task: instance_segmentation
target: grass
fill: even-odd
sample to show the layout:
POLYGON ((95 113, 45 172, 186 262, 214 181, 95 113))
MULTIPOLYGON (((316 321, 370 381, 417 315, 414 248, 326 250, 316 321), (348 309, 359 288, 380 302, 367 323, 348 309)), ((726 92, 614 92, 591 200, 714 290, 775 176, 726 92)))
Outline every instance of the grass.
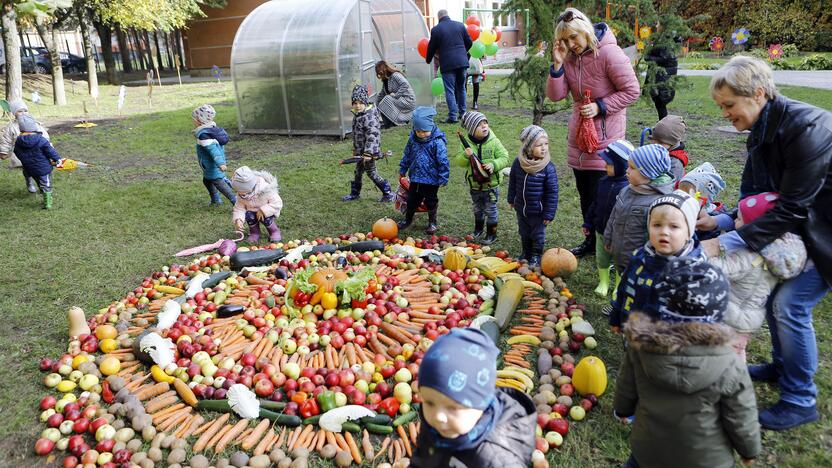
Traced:
MULTIPOLYGON (((709 53, 700 58, 683 57, 679 59, 679 65, 683 68, 691 68, 697 65, 721 65, 725 63, 731 58, 732 54, 723 54, 719 56, 715 54, 709 53)), ((821 55, 832 59, 832 52, 801 52, 786 58, 782 59, 791 65, 796 66, 803 62, 804 59, 810 56, 817 55, 821 55)), ((747 51, 742 53, 749 53, 747 51)))
MULTIPOLYGON (((66 309, 76 304, 91 313, 122 297, 151 272, 174 261, 173 252, 231 235, 230 207, 210 209, 195 160, 190 110, 203 102, 213 103, 218 111, 217 121, 233 134, 227 152, 231 169, 244 164, 273 171, 279 178, 285 207, 279 223, 286 238, 305 238, 368 230, 375 219, 395 214, 390 206, 375 202, 378 194, 368 182, 362 200, 346 205, 337 200, 348 191, 351 169, 337 167, 338 159, 349 154, 351 142, 319 137, 245 136, 236 134, 236 119, 230 82, 167 86, 154 90, 154 108, 147 108, 143 87, 129 88, 127 105, 121 118, 116 110, 117 87, 103 86, 97 111, 82 94, 69 94, 70 106, 59 109, 45 103, 32 110, 48 122, 56 146, 63 155, 97 164, 93 168, 55 175, 55 209, 47 213, 40 209, 40 198, 26 193, 20 172, 0 170, 0 235, 7 247, 0 275, 0 310, 7 323, 0 337, 0 403, 4 421, 0 428, 0 461, 13 466, 40 465, 44 460, 32 456, 32 444, 43 426, 37 419, 37 402, 45 393, 36 363, 41 356, 58 356, 66 347, 66 309), (99 118, 99 127, 78 130, 71 126, 84 116, 80 102, 88 101, 89 118, 99 118)), ((592 259, 581 261, 579 271, 567 281, 577 298, 588 306, 590 319, 599 331, 599 352, 610 373, 610 390, 586 422, 574 425, 563 447, 552 456, 556 466, 611 466, 628 458, 627 431, 610 415, 614 381, 622 350, 620 339, 609 334, 598 311, 604 302, 592 294, 596 279, 592 259)), ((828 466, 832 460, 832 405, 828 396, 832 393, 832 333, 826 325, 832 317, 832 303, 828 297, 815 311, 821 360, 816 380, 820 389, 820 422, 785 433, 764 432, 764 464, 782 466, 828 466)), ((725 177, 729 187, 722 200, 736 200, 744 151, 744 137, 715 131, 725 123, 707 96, 707 79, 692 77, 669 109, 684 116, 689 126, 687 142, 693 165, 710 160, 725 177)), ((566 113, 559 113, 544 120, 560 180, 560 200, 557 218, 547 233, 547 246, 570 246, 579 242, 579 206, 573 177, 565 162, 566 113)), ((519 151, 518 131, 531 122, 527 106, 503 98, 497 107, 496 91, 502 82, 496 76, 484 82, 480 106, 512 155, 519 151)), ((453 168, 449 185, 440 191, 441 232, 461 236, 471 229, 470 201, 460 168, 453 168)), ((637 142, 642 128, 655 123, 655 110, 643 100, 629 109, 628 139, 637 142)), ((501 200, 501 226, 496 247, 518 252, 515 216, 501 200)), ((832 91, 782 87, 784 94, 832 110, 832 91)), ((384 132, 383 147, 400 154, 410 131, 404 127, 384 132)), ((750 361, 760 361, 767 357, 769 338, 763 331, 750 345, 750 361)), ((758 386, 759 404, 764 407, 776 400, 776 391, 758 386)), ((397 158, 379 165, 382 176, 395 181, 397 158)), ((421 214, 409 232, 419 236, 427 221, 421 214)), ((451 135, 457 128, 443 123, 442 128, 451 135)), ((454 138, 449 138, 452 151, 460 149, 454 138)))

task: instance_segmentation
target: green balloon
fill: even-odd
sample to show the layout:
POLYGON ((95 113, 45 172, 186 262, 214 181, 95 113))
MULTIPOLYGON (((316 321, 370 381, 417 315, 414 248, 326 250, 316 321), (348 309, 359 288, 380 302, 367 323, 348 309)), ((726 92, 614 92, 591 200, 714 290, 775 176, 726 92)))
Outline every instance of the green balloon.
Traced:
POLYGON ((486 54, 486 55, 491 56, 496 55, 497 52, 499 47, 495 41, 487 46, 485 50, 486 54))
POLYGON ((442 95, 444 92, 444 85, 443 81, 441 77, 437 77, 432 81, 431 86, 431 90, 433 95, 438 96, 442 95))
POLYGON ((478 40, 473 42, 472 46, 469 51, 469 54, 473 57, 477 58, 481 58, 485 55, 486 51, 486 47, 483 43, 478 40))

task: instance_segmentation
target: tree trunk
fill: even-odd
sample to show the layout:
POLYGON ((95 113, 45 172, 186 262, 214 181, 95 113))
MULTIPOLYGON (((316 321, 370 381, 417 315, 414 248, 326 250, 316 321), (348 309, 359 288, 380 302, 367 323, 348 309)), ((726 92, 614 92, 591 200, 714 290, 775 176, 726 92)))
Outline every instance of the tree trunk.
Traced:
POLYGON ((86 58, 88 81, 88 87, 90 95, 97 97, 99 92, 98 85, 97 70, 94 51, 90 36, 91 24, 89 18, 87 9, 80 5, 76 5, 76 11, 79 21, 80 28, 83 41, 84 51, 86 58))
POLYGON ((129 42, 127 36, 121 27, 116 28, 117 39, 119 46, 121 59, 124 73, 129 73, 133 71, 133 68, 130 53, 129 46, 129 42))
POLYGON ((137 50, 141 67, 145 70, 149 70, 150 68, 142 45, 142 41, 141 41, 138 33, 134 28, 132 31, 133 35, 133 39, 137 50))
POLYGON ((174 55, 171 45, 172 44, 171 37, 172 33, 170 32, 164 34, 168 62, 169 64, 169 68, 174 69, 176 66, 175 62, 174 55))
POLYGON ((158 35, 158 31, 153 31, 153 38, 155 46, 155 50, 157 59, 158 68, 163 71, 164 67, 162 57, 158 35))
POLYGON ((156 59, 154 54, 149 32, 147 31, 143 31, 142 37, 148 57, 148 62, 151 69, 155 70, 158 68, 158 64, 156 63, 156 59))
POLYGON ((20 50, 21 45, 19 41, 16 20, 16 15, 11 0, 3 0, 2 23, 2 37, 4 45, 5 59, 5 94, 7 102, 22 100, 22 76, 20 50))
POLYGON ((177 52, 180 59, 180 65, 183 69, 187 69, 189 63, 186 63, 184 52, 183 40, 182 39, 181 30, 177 28, 175 37, 177 52))
POLYGON ((102 52, 104 59, 105 69, 108 83, 115 85, 119 84, 116 69, 115 60, 112 48, 112 31, 109 25, 106 25, 97 21, 92 21, 95 27, 99 36, 102 48, 102 52))
POLYGON ((58 106, 63 106, 67 104, 60 56, 57 49, 58 37, 58 30, 52 22, 53 19, 48 16, 42 15, 37 17, 35 25, 39 35, 47 50, 51 61, 53 94, 53 103, 58 106))

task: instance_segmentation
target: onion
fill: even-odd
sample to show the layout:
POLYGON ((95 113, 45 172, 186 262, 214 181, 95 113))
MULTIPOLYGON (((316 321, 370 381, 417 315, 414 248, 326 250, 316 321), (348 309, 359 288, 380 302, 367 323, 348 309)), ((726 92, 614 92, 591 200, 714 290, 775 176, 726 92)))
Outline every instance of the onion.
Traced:
POLYGON ((232 255, 237 251, 237 247, 236 243, 232 240, 226 240, 223 241, 218 249, 220 255, 224 256, 228 256, 232 255))

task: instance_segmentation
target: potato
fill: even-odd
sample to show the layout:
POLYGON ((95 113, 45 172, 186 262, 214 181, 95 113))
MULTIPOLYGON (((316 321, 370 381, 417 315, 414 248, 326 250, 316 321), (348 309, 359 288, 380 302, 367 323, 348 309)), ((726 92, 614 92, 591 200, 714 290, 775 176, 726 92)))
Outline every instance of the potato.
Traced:
POLYGON ((141 464, 143 460, 147 459, 147 454, 144 452, 135 452, 130 459, 131 463, 137 464, 141 464))
POLYGON ((540 335, 540 339, 544 341, 553 341, 557 335, 554 329, 548 326, 541 327, 540 335))
POLYGON ((376 466, 378 467, 375 468, 392 468, 392 465, 388 463, 382 463, 376 466))
POLYGON ((393 464, 392 468, 406 468, 410 465, 410 461, 409 458, 405 457, 398 461, 393 464))
POLYGON ((185 449, 187 445, 187 444, 186 440, 182 439, 176 438, 172 444, 171 447, 173 449, 185 449))
POLYGON ((252 468, 268 468, 271 463, 269 456, 265 455, 260 455, 253 457, 249 460, 248 465, 252 468))
POLYGON ((345 451, 340 451, 336 454, 335 459, 336 465, 341 468, 345 468, 350 466, 353 461, 352 457, 349 452, 345 451))
POLYGON ((286 457, 279 461, 277 465, 278 468, 290 468, 292 463, 293 463, 292 459, 290 457, 286 457))
POLYGON ((161 450, 157 447, 152 447, 148 450, 147 454, 148 458, 154 462, 158 462, 162 460, 162 454, 161 450))
POLYGON ((138 439, 139 438, 135 438, 131 440, 126 444, 126 448, 131 452, 134 453, 138 452, 141 448, 143 444, 142 440, 138 439))
POLYGON ((162 441, 161 443, 161 447, 166 449, 171 447, 175 439, 176 438, 172 435, 167 435, 162 441))
POLYGON ((143 460, 141 464, 140 463, 141 468, 154 468, 155 466, 155 462, 148 458, 147 458, 143 460))
POLYGON ((153 441, 156 435, 156 428, 151 425, 145 427, 141 430, 142 438, 145 442, 153 441))
POLYGON ((537 363, 538 367, 538 371, 540 375, 545 375, 551 370, 553 366, 553 362, 552 357, 546 349, 541 349, 542 352, 539 354, 537 363))
POLYGON ((117 430, 117 431, 123 429, 125 425, 124 421, 121 419, 117 419, 112 422, 111 426, 117 430))
POLYGON ((167 436, 164 432, 160 433, 157 433, 151 442, 151 447, 154 447, 158 448, 161 446, 162 442, 167 436))
POLYGON ((284 452, 284 451, 279 448, 275 448, 270 452, 269 457, 272 462, 276 464, 286 456, 284 452))
POLYGON ((186 458, 186 454, 184 449, 174 449, 170 451, 167 460, 168 464, 178 464, 184 462, 186 458))
POLYGON ((571 377, 563 375, 562 375, 555 380, 555 384, 559 387, 565 384, 571 383, 572 381, 571 377))
POLYGON ((550 384, 544 384, 539 386, 538 391, 540 393, 548 391, 549 392, 553 392, 555 391, 555 387, 550 384))
POLYGON ((309 452, 306 448, 302 447, 298 447, 291 451, 291 456, 293 459, 300 458, 308 458, 309 454, 309 452))
POLYGON ((321 457, 325 459, 331 459, 335 457, 337 452, 337 447, 331 444, 327 444, 323 446, 323 447, 320 453, 321 457))
POLYGON ((191 468, 209 468, 210 464, 209 460, 206 456, 199 454, 201 455, 196 455, 191 458, 189 462, 191 468))
POLYGON ((307 468, 308 464, 308 460, 306 457, 302 457, 296 459, 291 463, 290 468, 307 468))
POLYGON ((546 350, 548 351, 555 347, 555 343, 552 341, 544 341, 541 343, 541 347, 546 350))
POLYGON ((564 395, 562 395, 557 398, 557 403, 564 405, 568 407, 572 407, 573 401, 571 397, 564 395))
POLYGON ((242 467, 247 465, 249 460, 249 456, 245 452, 237 451, 231 456, 230 461, 231 465, 237 467, 242 467))
POLYGON ((225 458, 220 458, 215 464, 215 468, 226 468, 231 465, 230 464, 229 460, 225 458))
POLYGON ((553 369, 549 371, 548 375, 552 380, 553 381, 555 380, 562 375, 562 372, 558 369, 553 369))

